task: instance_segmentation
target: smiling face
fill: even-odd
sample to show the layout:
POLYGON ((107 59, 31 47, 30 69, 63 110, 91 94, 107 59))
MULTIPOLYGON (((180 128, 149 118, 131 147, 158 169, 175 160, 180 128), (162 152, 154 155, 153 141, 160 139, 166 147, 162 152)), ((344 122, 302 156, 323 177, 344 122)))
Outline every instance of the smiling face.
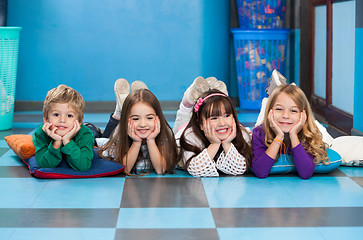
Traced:
MULTIPOLYGON (((216 136, 222 141, 224 141, 230 134, 232 130, 233 124, 234 119, 232 114, 226 113, 226 111, 223 105, 220 105, 221 109, 220 113, 222 113, 218 116, 214 116, 212 115, 206 120, 209 121, 209 122, 211 130, 215 132, 216 136)), ((205 126, 202 125, 201 128, 203 131, 205 126)))
POLYGON ((78 120, 78 115, 76 111, 67 103, 52 103, 51 108, 51 109, 48 113, 47 119, 44 118, 44 122, 48 122, 53 124, 52 129, 56 126, 57 129, 55 133, 61 136, 63 136, 69 132, 73 127, 76 120, 78 120))
POLYGON ((139 102, 137 103, 131 107, 130 111, 129 120, 130 118, 133 123, 135 128, 136 133, 139 137, 144 139, 148 137, 151 132, 155 129, 155 120, 157 115, 156 114, 153 108, 149 105, 142 102, 139 102))
POLYGON ((297 105, 286 93, 282 92, 277 96, 277 97, 275 102, 272 108, 273 112, 273 116, 274 120, 276 123, 284 133, 288 133, 293 126, 300 120, 301 111, 299 109, 297 105))

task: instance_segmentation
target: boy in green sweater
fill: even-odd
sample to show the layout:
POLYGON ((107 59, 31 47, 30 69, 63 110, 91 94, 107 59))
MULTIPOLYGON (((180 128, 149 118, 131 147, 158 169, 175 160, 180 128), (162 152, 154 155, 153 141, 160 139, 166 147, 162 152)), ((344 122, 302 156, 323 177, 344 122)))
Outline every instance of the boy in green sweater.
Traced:
POLYGON ((82 96, 72 88, 65 85, 61 85, 48 91, 43 106, 43 124, 37 128, 33 135, 33 142, 35 146, 35 158, 40 168, 56 168, 64 158, 73 169, 81 171, 86 171, 90 169, 92 163, 93 155, 94 137, 90 129, 82 124, 85 106, 85 102, 82 96))

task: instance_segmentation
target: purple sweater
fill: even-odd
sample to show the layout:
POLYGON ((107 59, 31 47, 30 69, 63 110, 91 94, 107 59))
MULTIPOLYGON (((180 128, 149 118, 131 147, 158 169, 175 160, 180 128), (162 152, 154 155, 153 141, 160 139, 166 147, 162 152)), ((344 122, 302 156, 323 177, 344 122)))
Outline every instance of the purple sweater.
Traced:
MULTIPOLYGON (((265 144, 265 133, 263 129, 262 125, 258 126, 253 129, 252 141, 253 151, 252 168, 255 175, 259 178, 266 178, 269 174, 272 167, 276 160, 270 157, 266 153, 267 147, 265 144)), ((292 154, 293 159, 298 173, 301 178, 306 179, 310 178, 313 174, 315 167, 315 165, 313 161, 314 157, 306 152, 301 143, 294 148, 288 148, 287 150, 288 154, 292 154)))

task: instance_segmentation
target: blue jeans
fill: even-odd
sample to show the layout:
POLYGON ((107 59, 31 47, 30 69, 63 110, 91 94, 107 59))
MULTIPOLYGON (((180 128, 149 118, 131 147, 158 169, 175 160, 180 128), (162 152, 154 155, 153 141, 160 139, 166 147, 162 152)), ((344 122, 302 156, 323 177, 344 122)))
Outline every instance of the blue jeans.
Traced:
POLYGON ((117 126, 119 122, 120 121, 112 117, 113 113, 110 116, 110 118, 108 122, 102 135, 103 138, 109 138, 114 130, 117 126))

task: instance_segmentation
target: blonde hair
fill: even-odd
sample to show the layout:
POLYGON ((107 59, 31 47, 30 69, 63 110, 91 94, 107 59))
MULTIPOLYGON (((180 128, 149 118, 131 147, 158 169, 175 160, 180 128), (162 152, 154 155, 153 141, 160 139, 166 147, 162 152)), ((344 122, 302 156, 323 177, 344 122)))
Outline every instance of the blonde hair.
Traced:
POLYGON ((265 144, 268 148, 275 137, 275 134, 270 125, 268 118, 268 114, 275 104, 277 98, 281 93, 285 93, 289 97, 292 99, 297 106, 300 112, 305 110, 306 114, 306 121, 302 129, 298 134, 298 137, 302 145, 306 151, 314 157, 314 163, 317 164, 322 163, 327 164, 331 161, 327 157, 326 149, 328 145, 322 141, 322 135, 319 130, 315 123, 315 118, 308 100, 306 96, 302 90, 295 85, 282 85, 277 87, 269 97, 266 105, 266 109, 263 123, 263 127, 265 134, 265 144))
POLYGON ((81 124, 83 121, 83 116, 85 108, 85 102, 83 98, 80 93, 79 93, 75 90, 74 89, 63 84, 62 84, 57 87, 50 90, 48 92, 44 101, 43 106, 43 116, 47 121, 48 119, 48 115, 52 108, 52 104, 57 103, 68 103, 74 110, 78 115, 78 120, 81 124))

